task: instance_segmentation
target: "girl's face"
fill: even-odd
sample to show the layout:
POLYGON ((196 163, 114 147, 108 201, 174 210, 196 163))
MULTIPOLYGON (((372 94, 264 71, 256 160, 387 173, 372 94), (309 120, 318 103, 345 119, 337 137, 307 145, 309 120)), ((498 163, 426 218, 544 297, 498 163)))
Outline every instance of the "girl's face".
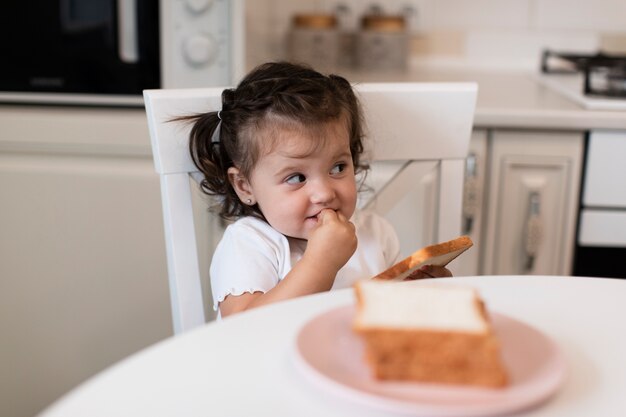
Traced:
POLYGON ((306 240, 317 224, 317 217, 321 210, 329 208, 339 212, 349 219, 354 214, 357 198, 356 182, 349 142, 349 135, 344 123, 339 121, 326 124, 322 130, 324 138, 320 139, 318 135, 314 135, 303 130, 288 129, 282 131, 271 151, 260 157, 249 179, 236 179, 235 168, 231 168, 231 180, 243 203, 249 198, 256 202, 269 224, 284 235, 306 240))

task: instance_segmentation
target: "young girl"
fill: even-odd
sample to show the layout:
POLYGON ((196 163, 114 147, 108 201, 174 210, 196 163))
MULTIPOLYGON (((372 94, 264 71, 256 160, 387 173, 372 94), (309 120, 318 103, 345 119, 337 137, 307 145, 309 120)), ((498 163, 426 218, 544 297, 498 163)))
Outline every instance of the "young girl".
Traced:
MULTIPOLYGON (((360 159, 363 150, 361 109, 348 81, 337 75, 325 76, 307 67, 286 63, 267 63, 256 68, 246 76, 236 88, 222 91, 222 110, 183 118, 193 122, 190 138, 190 150, 194 162, 204 176, 201 186, 205 193, 220 196, 222 218, 236 221, 227 227, 213 257, 210 273, 214 303, 222 317, 254 307, 299 296, 350 286, 357 280, 372 277, 398 261, 399 247, 397 236, 388 222, 373 213, 355 212, 357 197, 356 173, 368 168, 360 159)), ((451 276, 446 268, 427 267, 417 276, 451 276)))

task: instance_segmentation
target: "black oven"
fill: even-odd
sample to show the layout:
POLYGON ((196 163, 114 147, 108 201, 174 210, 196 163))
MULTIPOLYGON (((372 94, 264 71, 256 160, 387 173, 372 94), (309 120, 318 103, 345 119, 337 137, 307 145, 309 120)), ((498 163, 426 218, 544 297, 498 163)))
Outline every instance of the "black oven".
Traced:
POLYGON ((160 84, 159 45, 159 2, 152 0, 136 0, 132 2, 119 2, 115 0, 41 0, 37 1, 3 0, 1 8, 0 41, 3 45, 3 63, 0 67, 0 90, 14 92, 52 92, 114 94, 140 94, 144 88, 158 88, 160 84), (124 3, 136 8, 124 7, 124 3))
POLYGON ((188 1, 157 0, 3 0, 0 7, 0 49, 3 53, 0 68, 0 102, 12 101, 33 96, 38 100, 60 93, 64 97, 79 94, 98 96, 133 96, 141 99, 142 90, 154 88, 202 87, 228 85, 243 71, 244 1, 239 0, 188 1))

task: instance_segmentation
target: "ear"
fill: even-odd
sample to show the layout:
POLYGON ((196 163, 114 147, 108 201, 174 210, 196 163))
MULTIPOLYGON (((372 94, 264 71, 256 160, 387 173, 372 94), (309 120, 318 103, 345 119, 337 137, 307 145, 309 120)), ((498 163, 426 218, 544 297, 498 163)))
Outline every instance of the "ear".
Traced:
POLYGON ((239 198, 244 204, 248 205, 252 205, 256 204, 256 200, 252 191, 252 188, 249 182, 240 172, 238 168, 234 167, 230 167, 227 171, 229 181, 233 187, 239 198))

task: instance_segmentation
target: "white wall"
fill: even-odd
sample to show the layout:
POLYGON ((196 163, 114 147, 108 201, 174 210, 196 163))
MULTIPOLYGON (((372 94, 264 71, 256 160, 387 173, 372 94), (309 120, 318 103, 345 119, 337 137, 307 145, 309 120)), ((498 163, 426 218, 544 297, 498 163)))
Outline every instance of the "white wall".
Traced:
POLYGON ((285 57, 284 39, 289 26, 289 19, 295 12, 332 11, 339 4, 348 5, 352 12, 348 27, 356 27, 359 17, 372 4, 380 4, 387 13, 397 13, 409 5, 417 11, 410 23, 413 36, 412 48, 413 62, 482 67, 537 68, 541 48, 586 52, 601 49, 626 52, 626 1, 622 0, 383 0, 254 0, 247 2, 247 16, 248 42, 252 47, 247 58, 250 66, 268 59, 285 57))

